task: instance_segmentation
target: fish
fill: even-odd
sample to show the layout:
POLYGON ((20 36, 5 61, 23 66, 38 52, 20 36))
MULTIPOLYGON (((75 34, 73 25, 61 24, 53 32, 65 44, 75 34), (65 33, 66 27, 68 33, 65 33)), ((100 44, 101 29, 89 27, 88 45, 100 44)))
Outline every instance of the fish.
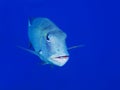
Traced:
POLYGON ((48 18, 44 18, 38 17, 39 18, 35 18, 31 23, 29 20, 28 25, 28 37, 30 44, 30 46, 34 49, 32 50, 33 49, 29 49, 22 47, 18 47, 25 50, 37 56, 44 62, 47 64, 49 64, 61 67, 65 65, 68 61, 69 59, 69 54, 68 50, 74 48, 79 47, 79 44, 78 46, 74 46, 70 48, 67 48, 66 42, 67 34, 64 32, 55 24, 49 19, 48 18))

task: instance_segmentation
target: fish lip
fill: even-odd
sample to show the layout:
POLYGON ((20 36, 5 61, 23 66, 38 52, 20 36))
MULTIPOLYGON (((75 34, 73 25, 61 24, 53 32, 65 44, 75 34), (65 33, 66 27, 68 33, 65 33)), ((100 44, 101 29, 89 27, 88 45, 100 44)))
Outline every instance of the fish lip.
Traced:
POLYGON ((62 66, 68 61, 69 57, 68 55, 63 55, 65 56, 51 56, 51 58, 50 63, 51 61, 54 65, 61 66, 62 66))
POLYGON ((53 57, 55 58, 59 58, 60 59, 65 58, 69 58, 69 56, 65 55, 67 56, 63 56, 53 57))
POLYGON ((65 55, 63 56, 51 57, 52 59, 59 60, 66 59, 70 57, 67 55, 65 55))

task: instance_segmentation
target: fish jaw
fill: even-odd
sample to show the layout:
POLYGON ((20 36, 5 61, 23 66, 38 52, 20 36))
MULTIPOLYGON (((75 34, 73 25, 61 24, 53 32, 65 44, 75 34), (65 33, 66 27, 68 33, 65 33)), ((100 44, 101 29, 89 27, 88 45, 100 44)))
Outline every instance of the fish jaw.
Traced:
POLYGON ((68 55, 60 56, 56 56, 54 55, 50 57, 49 62, 50 62, 55 65, 57 66, 61 66, 60 67, 64 65, 65 63, 66 65, 67 60, 68 62, 69 56, 68 55))

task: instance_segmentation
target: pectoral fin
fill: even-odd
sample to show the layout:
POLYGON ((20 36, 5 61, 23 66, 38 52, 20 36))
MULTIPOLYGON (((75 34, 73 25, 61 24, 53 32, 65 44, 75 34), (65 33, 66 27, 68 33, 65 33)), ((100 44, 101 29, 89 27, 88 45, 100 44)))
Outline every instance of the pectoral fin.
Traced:
POLYGON ((84 47, 86 45, 75 45, 77 46, 73 46, 67 49, 69 50, 80 47, 84 47))
POLYGON ((29 52, 35 55, 39 56, 39 53, 29 49, 19 46, 17 46, 17 47, 29 52))

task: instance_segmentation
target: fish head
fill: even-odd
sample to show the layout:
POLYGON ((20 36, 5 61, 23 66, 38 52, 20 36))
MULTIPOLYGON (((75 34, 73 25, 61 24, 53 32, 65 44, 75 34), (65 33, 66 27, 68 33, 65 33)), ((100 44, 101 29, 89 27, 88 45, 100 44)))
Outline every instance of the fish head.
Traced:
POLYGON ((51 64, 58 66, 62 66, 67 62, 69 58, 69 54, 67 50, 66 41, 65 42, 66 38, 66 34, 62 31, 50 31, 52 32, 47 32, 49 33, 45 34, 42 40, 42 46, 41 44, 42 48, 41 46, 42 53, 43 54, 41 54, 43 58, 45 61, 50 63, 51 64))

